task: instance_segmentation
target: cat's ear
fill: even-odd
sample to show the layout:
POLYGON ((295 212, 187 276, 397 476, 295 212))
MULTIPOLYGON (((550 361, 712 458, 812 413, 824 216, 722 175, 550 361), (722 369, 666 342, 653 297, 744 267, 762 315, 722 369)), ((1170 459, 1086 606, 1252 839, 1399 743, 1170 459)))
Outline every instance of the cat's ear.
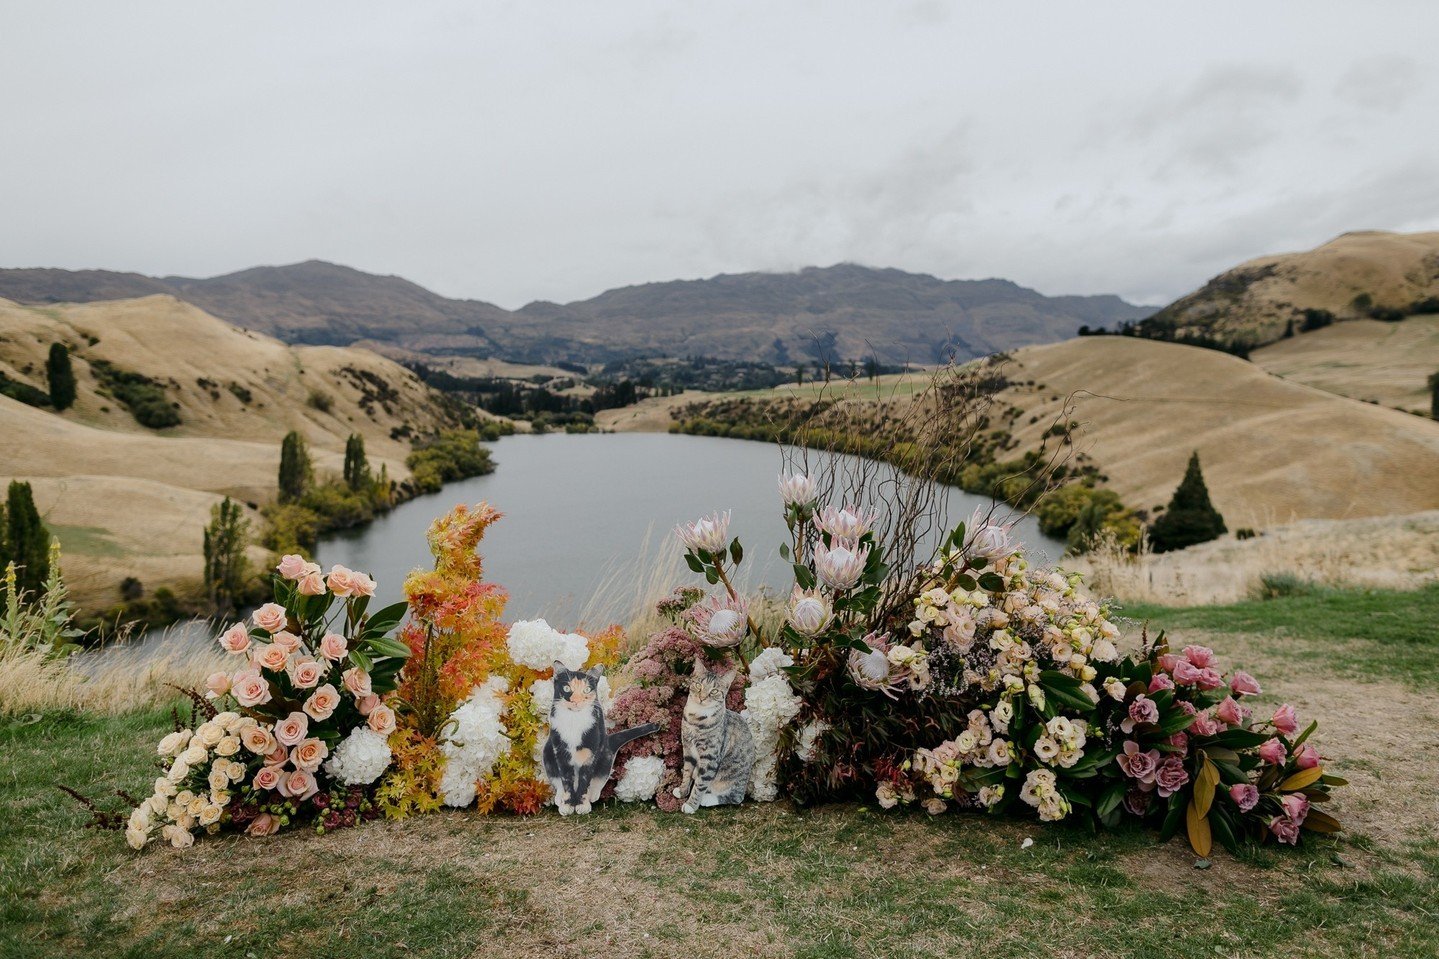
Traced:
POLYGON ((604 676, 605 668, 604 664, 599 664, 587 671, 596 680, 604 676))
POLYGON ((738 674, 738 668, 732 668, 719 677, 719 684, 721 689, 727 691, 732 687, 738 674))
POLYGON ((694 658, 693 663, 693 674, 697 677, 703 676, 708 673, 708 668, 706 660, 703 654, 697 653, 694 658))
POLYGON ((566 671, 566 667, 563 662, 556 660, 553 664, 554 677, 558 678, 562 673, 566 671))

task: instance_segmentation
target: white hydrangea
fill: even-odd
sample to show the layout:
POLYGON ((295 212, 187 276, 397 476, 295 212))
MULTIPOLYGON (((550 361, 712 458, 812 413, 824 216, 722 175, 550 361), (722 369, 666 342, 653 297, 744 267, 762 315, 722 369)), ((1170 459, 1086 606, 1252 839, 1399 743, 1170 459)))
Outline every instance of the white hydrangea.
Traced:
POLYGON ((743 713, 754 739, 756 757, 751 776, 750 796, 759 801, 773 801, 778 795, 778 754, 780 733, 799 713, 803 703, 783 674, 772 672, 764 678, 752 683, 745 691, 746 708, 743 713))
POLYGON ((780 675, 781 668, 794 665, 794 659, 777 647, 768 647, 763 650, 750 662, 749 673, 751 685, 775 675, 780 675))
POLYGON ((820 720, 814 720, 801 727, 795 746, 795 754, 803 762, 811 762, 816 756, 819 737, 829 728, 827 724, 820 720))
POLYGON ((509 686, 503 677, 493 677, 484 684, 475 688, 470 695, 451 715, 442 733, 441 749, 447 759, 440 786, 445 804, 454 807, 465 807, 474 801, 478 781, 488 774, 510 745, 503 719, 504 705, 499 697, 509 686))
POLYGON ((560 633, 542 619, 515 622, 508 633, 507 646, 511 659, 517 664, 538 670, 550 669, 557 660, 570 669, 577 670, 582 668, 589 655, 587 638, 581 635, 560 633))
POLYGON ((368 785, 376 781, 388 767, 393 756, 386 737, 375 732, 367 726, 358 726, 337 747, 323 767, 329 777, 345 785, 368 785))
POLYGON ((656 756, 639 756, 631 759, 625 764, 623 773, 616 783, 615 790, 615 797, 622 802, 642 802, 654 799, 665 777, 666 770, 663 760, 656 756))

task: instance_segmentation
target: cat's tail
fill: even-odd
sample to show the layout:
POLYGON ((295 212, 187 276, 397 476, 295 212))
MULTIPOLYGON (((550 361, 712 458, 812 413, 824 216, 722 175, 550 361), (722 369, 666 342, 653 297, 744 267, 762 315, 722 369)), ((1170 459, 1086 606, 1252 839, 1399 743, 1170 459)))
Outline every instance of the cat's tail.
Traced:
POLYGON ((609 739, 611 747, 616 751, 626 744, 641 737, 647 736, 659 731, 660 725, 653 723, 642 725, 611 733, 609 739))

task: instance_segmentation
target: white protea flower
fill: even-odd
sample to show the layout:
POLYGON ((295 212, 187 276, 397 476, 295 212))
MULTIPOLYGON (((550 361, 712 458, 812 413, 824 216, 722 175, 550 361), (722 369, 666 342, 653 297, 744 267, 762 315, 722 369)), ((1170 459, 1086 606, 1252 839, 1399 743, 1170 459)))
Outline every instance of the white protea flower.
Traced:
POLYGON ((746 634, 748 623, 748 607, 743 599, 725 594, 711 597, 692 607, 686 612, 686 616, 694 626, 697 638, 707 645, 717 648, 726 648, 738 645, 746 634))
POLYGON ((833 612, 831 604, 818 589, 802 590, 796 586, 792 593, 787 614, 787 622, 797 633, 807 638, 812 638, 822 633, 829 625, 833 617, 833 612))
POLYGON ((837 592, 849 589, 857 583, 863 573, 870 551, 869 547, 849 542, 840 542, 828 549, 817 547, 814 554, 816 573, 824 584, 837 592))
POLYGON ((688 550, 718 554, 727 549, 730 542, 728 532, 731 516, 731 510, 721 513, 717 512, 708 517, 703 517, 692 523, 678 525, 674 532, 688 550))
POLYGON ((871 530, 877 517, 877 512, 847 506, 841 509, 829 506, 818 512, 815 519, 816 526, 830 536, 832 540, 856 541, 871 530))
POLYGON ((988 521, 992 511, 983 507, 977 507, 966 525, 967 539, 963 550, 966 554, 993 561, 1012 554, 1016 547, 1011 535, 1012 524, 995 524, 988 521))
POLYGON ((812 505, 816 498, 816 485, 813 479, 803 473, 797 473, 789 476, 781 475, 778 479, 778 485, 781 497, 785 507, 793 506, 806 507, 812 505))

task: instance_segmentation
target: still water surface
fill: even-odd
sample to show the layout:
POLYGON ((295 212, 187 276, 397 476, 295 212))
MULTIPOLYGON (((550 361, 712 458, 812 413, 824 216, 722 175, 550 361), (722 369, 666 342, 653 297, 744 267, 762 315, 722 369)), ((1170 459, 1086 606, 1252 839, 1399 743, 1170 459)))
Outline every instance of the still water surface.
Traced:
MULTIPOLYGON (((733 510, 732 532, 745 543, 748 586, 788 587, 792 573, 776 550, 787 539, 775 481, 783 465, 778 447, 759 442, 667 434, 548 434, 506 437, 492 446, 497 469, 489 475, 447 485, 441 492, 405 503, 365 528, 329 538, 320 544, 317 559, 327 570, 334 562, 369 573, 380 583, 378 601, 399 601, 406 573, 432 564, 424 536, 430 523, 456 503, 489 502, 506 515, 489 529, 482 545, 486 579, 510 590, 507 618, 545 617, 557 625, 576 626, 582 618, 592 625, 626 615, 657 569, 679 578, 686 576, 671 530, 677 524, 717 510, 733 510)), ((1041 535, 1034 520, 1025 517, 1015 529, 1024 545, 1054 562, 1063 553, 1062 545, 1041 535)), ((948 520, 957 524, 987 498, 950 490, 948 520)))

